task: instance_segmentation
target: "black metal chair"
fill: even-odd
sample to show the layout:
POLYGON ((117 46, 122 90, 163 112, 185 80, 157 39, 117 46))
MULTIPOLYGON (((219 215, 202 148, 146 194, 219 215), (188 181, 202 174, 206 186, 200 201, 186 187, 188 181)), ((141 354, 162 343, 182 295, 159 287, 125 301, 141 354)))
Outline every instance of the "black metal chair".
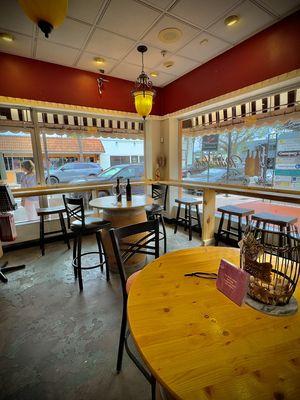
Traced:
POLYGON ((167 251, 167 239, 165 223, 164 219, 164 215, 166 211, 167 203, 168 189, 169 189, 168 185, 160 184, 152 184, 152 192, 151 196, 154 200, 159 201, 157 200, 162 200, 163 204, 154 203, 151 205, 145 207, 146 212, 148 220, 158 219, 162 226, 162 232, 160 232, 160 240, 164 240, 164 253, 168 252, 167 251))
POLYGON ((111 229, 110 232, 114 253, 116 259, 121 281, 123 298, 123 307, 121 327, 119 342, 117 362, 117 372, 121 372, 124 347, 130 357, 151 385, 152 395, 152 399, 155 399, 155 388, 156 382, 154 377, 146 369, 130 350, 127 340, 130 334, 129 330, 127 330, 127 302, 129 290, 134 279, 140 271, 135 272, 128 279, 124 266, 126 262, 133 256, 138 253, 151 255, 158 259, 159 255, 159 223, 158 219, 152 220, 133 225, 111 229), (136 242, 130 243, 125 240, 136 234, 145 234, 136 242))
POLYGON ((103 229, 109 229, 111 226, 111 222, 100 219, 101 218, 87 217, 85 216, 84 207, 84 202, 82 198, 76 199, 72 198, 68 198, 63 194, 63 198, 67 214, 68 228, 74 233, 73 258, 72 265, 74 269, 74 275, 76 280, 78 278, 80 291, 83 291, 82 270, 100 268, 102 273, 104 264, 106 268, 106 278, 109 282, 109 270, 104 246, 103 245, 100 231, 103 229), (95 234, 97 242, 98 251, 82 253, 82 236, 85 234, 95 234), (81 259, 85 255, 98 254, 100 259, 100 263, 92 266, 82 266, 81 259))

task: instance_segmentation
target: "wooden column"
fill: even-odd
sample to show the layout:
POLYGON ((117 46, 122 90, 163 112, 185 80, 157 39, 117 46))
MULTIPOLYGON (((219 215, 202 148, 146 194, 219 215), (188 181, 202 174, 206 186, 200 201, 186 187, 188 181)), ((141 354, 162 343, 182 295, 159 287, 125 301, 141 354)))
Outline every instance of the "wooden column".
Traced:
POLYGON ((203 215, 202 234, 202 238, 204 246, 214 244, 215 219, 216 192, 214 190, 205 188, 203 191, 203 215))

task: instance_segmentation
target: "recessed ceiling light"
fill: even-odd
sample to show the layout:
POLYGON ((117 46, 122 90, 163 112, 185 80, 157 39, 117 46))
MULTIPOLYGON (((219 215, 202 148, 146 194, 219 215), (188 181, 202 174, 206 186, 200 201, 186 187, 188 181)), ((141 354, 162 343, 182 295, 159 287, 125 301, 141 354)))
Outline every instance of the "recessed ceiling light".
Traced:
POLYGON ((240 19, 239 16, 235 15, 231 15, 226 18, 225 19, 224 21, 225 25, 230 26, 231 26, 239 22, 240 19))
POLYGON ((174 43, 178 41, 181 37, 182 36, 182 32, 180 29, 176 28, 166 28, 162 30, 161 30, 158 35, 159 40, 164 43, 174 43))
POLYGON ((174 65, 174 61, 167 61, 162 64, 166 67, 164 68, 170 68, 174 65))
POLYGON ((105 59, 104 58, 96 57, 95 56, 94 61, 95 61, 97 65, 103 65, 105 63, 105 59))
POLYGON ((154 71, 152 72, 150 72, 150 76, 153 77, 158 77, 159 73, 158 75, 158 72, 154 71))
POLYGON ((201 44, 199 45, 203 45, 209 42, 208 41, 208 40, 209 39, 206 38, 202 39, 199 43, 201 44))
POLYGON ((4 41, 9 42, 13 42, 14 40, 14 39, 13 35, 12 35, 8 33, 0 33, 0 38, 4 41))

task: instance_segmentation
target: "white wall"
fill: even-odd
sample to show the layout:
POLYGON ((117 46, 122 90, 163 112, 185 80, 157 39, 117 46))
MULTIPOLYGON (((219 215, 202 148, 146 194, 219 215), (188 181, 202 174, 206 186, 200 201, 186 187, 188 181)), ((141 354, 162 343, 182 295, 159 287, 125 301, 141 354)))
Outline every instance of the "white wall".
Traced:
POLYGON ((144 156, 144 141, 139 139, 122 139, 104 138, 100 138, 106 152, 101 154, 101 161, 100 163, 102 168, 105 169, 111 166, 110 163, 110 156, 144 156))

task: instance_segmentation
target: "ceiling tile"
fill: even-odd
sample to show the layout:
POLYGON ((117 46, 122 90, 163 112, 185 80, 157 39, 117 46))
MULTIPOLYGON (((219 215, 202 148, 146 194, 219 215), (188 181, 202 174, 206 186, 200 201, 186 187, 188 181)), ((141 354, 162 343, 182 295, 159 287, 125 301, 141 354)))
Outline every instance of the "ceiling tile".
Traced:
POLYGON ((98 54, 94 54, 86 52, 84 52, 81 56, 76 66, 76 67, 80 68, 94 72, 98 72, 100 68, 101 69, 104 69, 105 73, 107 73, 116 65, 117 61, 103 56, 104 55, 98 54), (105 58, 105 62, 104 65, 99 66, 95 63, 94 58, 97 57, 105 58))
POLYGON ((151 26, 151 25, 160 14, 160 13, 146 6, 140 4, 132 0, 112 0, 99 25, 100 27, 114 32, 115 33, 137 40, 145 30, 151 26))
MULTIPOLYGON (((84 43, 91 28, 89 25, 66 18, 61 26, 54 29, 49 36, 49 41, 58 43, 80 49, 84 43)), ((43 33, 39 29, 39 37, 42 38, 44 37, 43 33)))
POLYGON ((1 0, 0 25, 0 30, 2 31, 6 29, 21 33, 27 34, 28 35, 32 35, 34 31, 34 25, 32 21, 26 16, 21 7, 16 0, 1 0))
POLYGON ((2 40, 0 42, 0 51, 1 51, 12 54, 26 57, 30 57, 31 55, 31 51, 32 39, 26 36, 18 34, 13 34, 15 40, 12 42, 6 42, 2 40))
POLYGON ((190 60, 183 57, 173 55, 171 56, 166 58, 157 68, 158 71, 169 73, 178 77, 178 76, 182 75, 191 70, 197 67, 200 64, 195 61, 190 60), (167 68, 162 64, 166 61, 174 61, 174 65, 169 68, 167 68))
POLYGON ((166 8, 172 3, 173 3, 173 0, 141 0, 145 3, 152 5, 161 9, 165 9, 166 8))
POLYGON ((87 7, 87 3, 81 0, 69 0, 68 5, 68 16, 89 23, 94 23, 101 6, 103 2, 103 0, 90 0, 88 1, 88 5, 87 7))
POLYGON ((103 54, 103 56, 109 57, 115 59, 119 59, 123 57, 134 43, 134 41, 109 32, 105 31, 101 29, 97 28, 93 34, 88 44, 87 45, 85 50, 94 53, 99 54, 103 54))
POLYGON ((191 22, 196 25, 201 27, 205 27, 214 22, 217 18, 223 14, 233 6, 238 1, 236 0, 182 0, 173 7, 170 12, 191 22))
POLYGON ((147 69, 146 72, 148 74, 149 78, 152 82, 154 86, 163 86, 175 79, 177 78, 175 75, 167 74, 163 72, 159 71, 157 77, 154 77, 150 76, 150 72, 154 71, 150 69, 147 69))
POLYGON ((259 3, 266 7, 271 11, 279 15, 282 15, 294 9, 300 8, 300 4, 299 0, 258 0, 259 3))
MULTIPOLYGON (((159 64, 160 63, 162 59, 161 50, 150 46, 148 46, 148 50, 147 51, 144 55, 144 63, 147 68, 152 68, 159 64)), ((141 65, 141 54, 137 51, 136 47, 135 49, 131 51, 127 57, 125 59, 126 62, 131 63, 137 65, 141 65)))
POLYGON ((122 62, 111 71, 109 75, 124 79, 130 80, 131 81, 135 81, 138 76, 141 72, 141 67, 131 64, 124 62, 122 62))
POLYGON ((219 39, 212 36, 207 33, 202 33, 194 39, 187 45, 181 49, 178 53, 179 55, 191 58, 198 61, 202 63, 214 57, 220 53, 226 51, 231 45, 219 39), (200 43, 206 40, 207 42, 200 43))
POLYGON ((168 16, 164 16, 150 31, 142 40, 146 42, 155 47, 159 47, 160 49, 164 49, 172 52, 176 51, 183 46, 195 36, 200 31, 193 28, 173 18, 168 16), (166 28, 177 28, 182 31, 182 35, 180 39, 176 42, 167 44, 159 40, 158 35, 161 30, 166 28))
POLYGON ((52 43, 46 40, 38 40, 36 58, 41 60, 48 61, 53 63, 65 65, 72 66, 79 52, 78 50, 72 49, 58 44, 52 43))
POLYGON ((216 24, 212 25, 209 29, 210 32, 220 37, 233 43, 236 43, 257 32, 274 21, 275 19, 258 7, 248 1, 246 1, 231 11, 230 14, 225 15, 224 18, 220 19, 216 24), (240 19, 239 23, 236 24, 229 27, 225 25, 224 20, 228 15, 238 15, 240 19))

